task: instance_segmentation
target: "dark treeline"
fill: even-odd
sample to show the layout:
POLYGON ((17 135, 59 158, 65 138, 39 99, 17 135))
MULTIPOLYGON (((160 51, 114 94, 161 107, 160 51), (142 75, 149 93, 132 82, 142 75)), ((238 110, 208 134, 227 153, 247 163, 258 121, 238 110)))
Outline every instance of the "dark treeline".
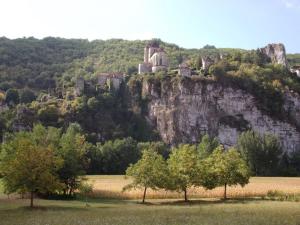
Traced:
POLYGON ((73 123, 64 131, 60 128, 50 127, 45 127, 41 125, 35 125, 31 131, 21 131, 5 135, 5 141, 1 144, 0 153, 0 177, 4 185, 5 193, 31 193, 31 206, 33 206, 33 198, 36 193, 44 196, 61 195, 71 197, 75 195, 75 191, 83 185, 84 174, 124 174, 127 170, 127 175, 134 176, 135 182, 128 188, 145 186, 145 197, 147 188, 161 188, 185 192, 185 200, 187 200, 187 189, 192 186, 203 186, 208 189, 212 189, 218 186, 225 186, 224 197, 225 199, 227 185, 246 184, 250 175, 261 176, 300 176, 300 156, 299 152, 284 153, 276 137, 269 134, 261 135, 252 131, 243 132, 239 138, 237 146, 226 151, 217 139, 204 135, 198 144, 181 145, 170 148, 161 142, 138 142, 130 137, 101 143, 93 144, 87 141, 79 124, 73 123), (167 161, 168 167, 164 174, 165 166, 167 161), (163 176, 158 175, 163 172, 163 176))

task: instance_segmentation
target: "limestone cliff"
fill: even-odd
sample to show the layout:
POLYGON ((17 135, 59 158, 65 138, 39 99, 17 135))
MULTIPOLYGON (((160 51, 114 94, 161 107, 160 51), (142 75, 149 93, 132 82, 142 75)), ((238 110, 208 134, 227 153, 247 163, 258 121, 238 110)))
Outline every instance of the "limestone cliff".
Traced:
POLYGON ((278 136, 285 150, 290 151, 294 150, 300 146, 300 135, 299 131, 300 119, 300 99, 298 95, 286 94, 285 98, 284 107, 285 113, 290 116, 291 120, 280 120, 273 117, 260 110, 254 97, 250 94, 242 90, 231 87, 226 87, 217 82, 201 79, 195 80, 188 78, 175 82, 168 80, 156 82, 146 81, 142 81, 141 94, 147 100, 146 109, 146 117, 157 129, 161 137, 166 143, 173 144, 184 142, 196 142, 205 133, 218 137, 221 143, 228 147, 236 144, 239 133, 248 129, 252 129, 261 133, 272 133, 278 136))

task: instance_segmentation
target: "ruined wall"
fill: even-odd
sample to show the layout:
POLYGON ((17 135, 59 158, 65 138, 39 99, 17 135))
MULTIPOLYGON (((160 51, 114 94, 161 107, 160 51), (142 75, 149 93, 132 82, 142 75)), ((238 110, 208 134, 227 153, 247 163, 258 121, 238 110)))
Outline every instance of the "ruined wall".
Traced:
POLYGON ((295 124, 288 122, 275 119, 259 110, 254 97, 242 90, 229 87, 224 87, 216 82, 210 82, 203 80, 194 81, 190 78, 183 81, 176 82, 166 81, 156 84, 149 81, 144 81, 142 87, 142 93, 143 97, 148 99, 147 109, 148 107, 147 118, 157 129, 162 138, 166 143, 173 144, 184 142, 197 142, 203 134, 207 133, 218 137, 221 142, 226 146, 231 146, 236 144, 238 136, 241 132, 248 129, 252 129, 261 133, 272 133, 278 136, 286 151, 292 151, 300 146, 300 133, 296 130, 296 123, 300 125, 300 99, 298 95, 285 95, 286 100, 284 106, 287 114, 288 112, 294 120, 295 124))

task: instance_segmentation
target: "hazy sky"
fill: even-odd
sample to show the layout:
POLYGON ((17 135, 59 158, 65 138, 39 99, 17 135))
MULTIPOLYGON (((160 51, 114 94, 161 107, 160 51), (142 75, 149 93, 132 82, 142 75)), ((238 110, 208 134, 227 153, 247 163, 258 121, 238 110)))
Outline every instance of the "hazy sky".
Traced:
POLYGON ((100 39, 119 38, 134 40, 141 39, 160 38, 164 41, 175 43, 183 47, 194 48, 199 48, 206 44, 212 44, 218 47, 231 47, 251 49, 263 46, 268 43, 281 42, 285 44, 288 52, 300 52, 300 0, 167 0, 0 0, 0 35, 12 38, 33 36, 39 38, 50 36, 70 38, 100 39))

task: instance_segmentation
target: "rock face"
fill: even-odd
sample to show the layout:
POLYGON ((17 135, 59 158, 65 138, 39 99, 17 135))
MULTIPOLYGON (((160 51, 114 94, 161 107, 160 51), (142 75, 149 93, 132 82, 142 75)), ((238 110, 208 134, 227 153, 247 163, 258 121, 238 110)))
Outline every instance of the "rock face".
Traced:
POLYGON ((159 84, 146 81, 143 82, 142 89, 142 95, 148 99, 148 111, 147 118, 157 129, 163 141, 169 144, 174 144, 182 142, 190 143, 199 141, 200 137, 206 133, 218 137, 221 143, 228 147, 236 144, 238 136, 243 130, 252 129, 261 133, 271 133, 277 135, 286 151, 292 151, 300 147, 300 134, 296 127, 300 124, 300 98, 296 95, 286 95, 285 100, 284 109, 294 119, 295 123, 286 122, 275 119, 259 110, 254 97, 248 93, 242 90, 229 87, 224 87, 216 82, 204 80, 194 81, 188 78, 178 82, 164 81, 159 84))
POLYGON ((270 59, 272 63, 275 63, 280 64, 286 67, 288 66, 287 58, 286 57, 286 53, 284 45, 280 43, 281 44, 269 44, 265 47, 260 49, 260 50, 266 57, 270 59))

